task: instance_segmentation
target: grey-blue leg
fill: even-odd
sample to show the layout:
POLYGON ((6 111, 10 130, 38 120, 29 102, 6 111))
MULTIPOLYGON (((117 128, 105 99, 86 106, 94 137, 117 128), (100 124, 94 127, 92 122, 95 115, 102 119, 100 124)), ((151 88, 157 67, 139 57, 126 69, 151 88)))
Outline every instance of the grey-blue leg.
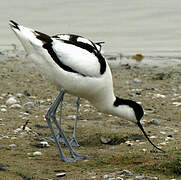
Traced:
POLYGON ((69 139, 70 144, 73 146, 79 147, 80 146, 77 141, 76 139, 76 135, 77 125, 79 113, 80 103, 80 98, 77 98, 76 105, 76 117, 74 125, 73 135, 72 138, 69 139))
POLYGON ((80 155, 75 152, 65 136, 59 124, 56 119, 56 112, 57 108, 61 102, 62 100, 63 94, 64 96, 64 91, 60 91, 60 92, 53 104, 52 104, 45 117, 46 117, 47 122, 52 134, 55 141, 56 145, 58 149, 59 155, 62 160, 68 162, 73 162, 79 159, 84 159, 90 156, 84 155, 80 155), (53 130, 51 119, 53 120, 59 132, 69 150, 69 151, 73 158, 67 158, 63 152, 61 148, 60 144, 55 133, 54 128, 53 130))

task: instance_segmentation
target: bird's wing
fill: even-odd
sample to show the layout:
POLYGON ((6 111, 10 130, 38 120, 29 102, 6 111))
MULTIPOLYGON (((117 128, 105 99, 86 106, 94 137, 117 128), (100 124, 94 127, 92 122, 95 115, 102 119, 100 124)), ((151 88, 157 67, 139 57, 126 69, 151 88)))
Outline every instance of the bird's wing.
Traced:
MULTIPOLYGON (((38 53, 42 53, 42 48, 47 51, 53 61, 61 68, 65 71, 78 74, 84 76, 94 77, 98 77, 105 73, 107 64, 104 58, 97 47, 98 46, 89 40, 83 37, 75 35, 67 34, 62 35, 58 35, 50 37, 50 36, 40 32, 20 25, 13 21, 10 21, 10 25, 22 43, 26 50, 29 54, 38 53)), ((47 52, 45 55, 43 52, 44 58, 47 58, 47 52)))
POLYGON ((100 52, 96 44, 95 44, 91 41, 81 36, 74 35, 70 34, 59 34, 52 37, 51 49, 52 57, 57 60, 56 61, 64 70, 71 71, 77 73, 78 73, 84 76, 97 77, 101 75, 105 72, 106 68, 106 62, 104 58, 100 52))

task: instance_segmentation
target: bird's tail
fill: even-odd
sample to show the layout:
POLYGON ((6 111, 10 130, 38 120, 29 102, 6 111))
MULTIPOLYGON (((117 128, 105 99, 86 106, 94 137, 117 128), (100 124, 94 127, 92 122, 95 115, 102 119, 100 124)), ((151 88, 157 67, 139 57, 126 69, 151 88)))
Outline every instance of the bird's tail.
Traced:
POLYGON ((31 53, 34 49, 34 47, 42 47, 43 43, 47 40, 45 40, 45 37, 47 37, 46 39, 50 39, 50 37, 49 36, 34 30, 23 26, 11 20, 10 19, 9 24, 11 28, 15 33, 18 38, 21 42, 24 48, 27 52, 27 53, 31 53), (43 35, 44 39, 41 39, 40 37, 40 33, 42 38, 43 35))

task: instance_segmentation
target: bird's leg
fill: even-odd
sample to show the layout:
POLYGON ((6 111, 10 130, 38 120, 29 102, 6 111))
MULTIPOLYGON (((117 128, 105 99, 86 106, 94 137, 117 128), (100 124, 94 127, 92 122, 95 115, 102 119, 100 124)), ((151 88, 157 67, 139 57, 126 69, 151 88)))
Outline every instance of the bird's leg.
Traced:
MULTIPOLYGON (((60 115, 59 118, 60 116, 59 122, 61 128, 61 119, 63 104, 63 100, 65 92, 63 88, 60 90, 60 92, 62 95, 60 105, 60 115)), ((56 136, 58 140, 59 141, 64 143, 63 139, 59 133, 57 133, 56 136)), ((47 139, 52 141, 55 142, 54 137, 48 137, 47 139)))
MULTIPOLYGON (((72 138, 68 138, 68 140, 71 145, 72 146, 76 147, 80 147, 80 146, 77 141, 76 139, 76 135, 77 123, 79 114, 80 102, 80 98, 77 98, 76 103, 76 114, 74 126, 73 134, 72 138)), ((63 97, 65 96, 62 96, 62 100, 60 104, 60 117, 59 124, 61 128, 61 119, 63 104, 63 97)), ((58 132, 57 135, 56 134, 58 141, 59 141, 63 143, 65 143, 64 140, 58 132)), ((63 89, 62 89, 60 90, 64 92, 65 95, 65 93, 63 89)), ((54 141, 54 140, 52 137, 51 139, 54 141)))
POLYGON ((85 159, 90 157, 92 156, 85 155, 81 155, 75 152, 68 140, 64 134, 58 122, 59 121, 57 121, 55 116, 52 116, 52 118, 56 126, 59 131, 59 133, 64 140, 65 144, 68 148, 70 153, 75 161, 81 159, 85 159))
MULTIPOLYGON (((62 118, 61 120, 63 106, 63 100, 65 92, 64 89, 61 89, 61 90, 63 93, 62 99, 60 103, 60 107, 59 118, 59 124, 61 128, 61 124, 62 118)), ((59 141, 64 143, 63 139, 59 133, 56 134, 58 141, 59 141)))
POLYGON ((76 114, 75 121, 74 125, 73 134, 72 138, 69 138, 69 141, 72 146, 80 147, 78 146, 80 146, 77 141, 76 139, 76 135, 77 125, 79 113, 80 103, 80 99, 78 96, 76 103, 76 114))
POLYGON ((48 111, 45 117, 46 117, 47 122, 52 134, 58 149, 59 155, 62 160, 68 162, 73 162, 80 159, 84 159, 89 157, 90 156, 84 155, 80 155, 75 152, 67 139, 62 130, 57 120, 56 119, 56 113, 57 107, 58 107, 62 100, 62 96, 64 95, 64 91, 60 91, 60 92, 56 99, 48 111), (67 158, 61 149, 61 147, 54 130, 52 126, 51 118, 53 120, 58 130, 60 135, 65 143, 65 144, 68 148, 70 153, 73 158, 67 158))
POLYGON ((62 150, 59 142, 56 135, 55 136, 55 132, 52 125, 51 119, 53 119, 53 120, 56 124, 57 127, 57 123, 59 127, 59 124, 58 123, 55 116, 56 112, 58 106, 62 100, 63 94, 64 96, 64 91, 60 91, 60 92, 53 104, 52 104, 45 117, 46 119, 51 132, 56 144, 57 148, 58 148, 58 152, 61 159, 66 162, 73 162, 77 160, 74 158, 67 158, 65 155, 62 150))

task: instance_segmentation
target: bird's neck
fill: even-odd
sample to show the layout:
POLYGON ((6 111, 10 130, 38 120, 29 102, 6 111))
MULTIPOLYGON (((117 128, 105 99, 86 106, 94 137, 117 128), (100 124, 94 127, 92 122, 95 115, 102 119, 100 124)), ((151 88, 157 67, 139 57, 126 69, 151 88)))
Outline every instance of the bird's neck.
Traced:
POLYGON ((104 97, 104 98, 98 101, 92 103, 98 110, 103 112, 109 114, 116 116, 121 117, 133 122, 136 122, 135 116, 133 108, 132 108, 127 104, 126 103, 123 98, 122 101, 123 99, 123 103, 118 105, 116 103, 118 98, 113 94, 112 95, 104 97))

